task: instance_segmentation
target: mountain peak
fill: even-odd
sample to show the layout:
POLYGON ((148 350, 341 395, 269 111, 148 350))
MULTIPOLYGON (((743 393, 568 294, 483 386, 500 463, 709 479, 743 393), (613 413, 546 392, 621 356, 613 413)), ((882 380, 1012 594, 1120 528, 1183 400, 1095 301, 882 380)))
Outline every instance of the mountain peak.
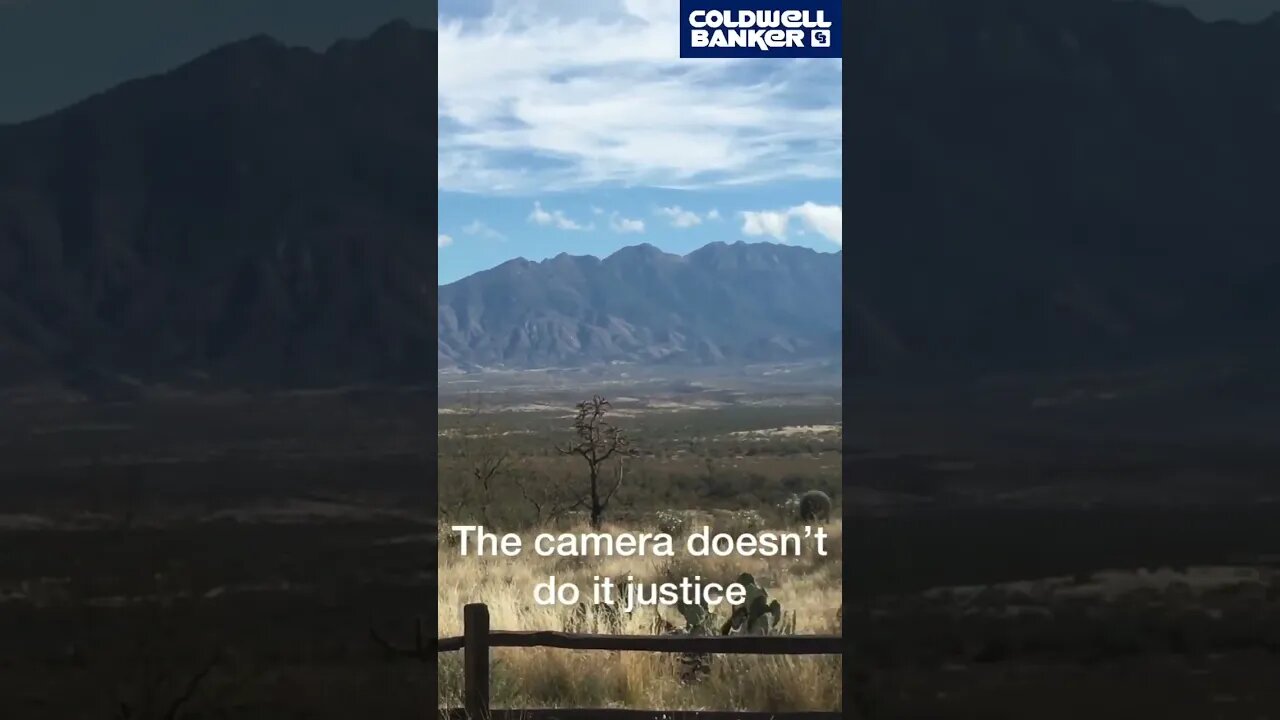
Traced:
MULTIPOLYGON (((278 58, 295 51, 313 55, 318 55, 308 48, 286 46, 283 42, 268 34, 258 34, 215 48, 176 68, 168 73, 152 76, 151 80, 162 80, 175 74, 187 76, 194 74, 215 74, 256 73, 259 67, 273 65, 278 58)), ((101 95, 111 95, 111 90, 101 95)))
POLYGON ((547 367, 579 366, 616 361, 700 365, 833 357, 839 353, 840 259, 779 245, 772 262, 732 261, 724 263, 687 262, 648 243, 622 248, 604 260, 560 254, 550 260, 525 266, 520 273, 485 271, 439 288, 439 356, 462 366, 547 367))
POLYGON ((395 18, 379 26, 370 36, 371 40, 383 37, 411 35, 420 31, 404 18, 395 18))
POLYGON ((1274 302, 1246 301, 1242 287, 1268 298, 1266 269, 1280 264, 1280 221, 1267 188, 1280 187, 1280 87, 1280 38, 1275 24, 1205 23, 1178 9, 1111 0, 1029 1, 880 0, 860 51, 876 55, 845 105, 859 108, 859 121, 878 142, 863 145, 842 182, 859 200, 857 257, 844 281, 851 332, 859 337, 857 370, 989 373, 1124 365, 1272 344, 1268 326, 1280 308, 1274 302), (974 167, 987 168, 976 182, 974 167))
POLYGON ((340 57, 346 54, 354 52, 362 54, 388 54, 399 57, 416 56, 428 50, 434 53, 434 46, 432 42, 434 31, 417 27, 403 19, 396 19, 382 25, 375 29, 370 35, 359 39, 338 41, 326 51, 327 55, 340 57))
POLYGON ((434 96, 428 83, 395 82, 435 71, 432 35, 395 23, 333 55, 285 45, 263 34, 218 48, 168 72, 125 83, 51 115, 0 130, 0 213, 11 232, 0 232, 0 374, 16 354, 50 376, 84 366, 158 381, 200 372, 224 382, 278 385, 345 383, 377 375, 417 382, 430 378, 430 278, 435 276, 436 255, 420 239, 437 227, 434 205, 422 201, 421 190, 435 183, 434 96), (32 259, 19 274, 16 258, 32 259))
POLYGON ((616 261, 621 260, 629 261, 644 260, 651 260, 666 257, 680 257, 666 252, 647 242, 621 248, 608 256, 606 260, 616 261))

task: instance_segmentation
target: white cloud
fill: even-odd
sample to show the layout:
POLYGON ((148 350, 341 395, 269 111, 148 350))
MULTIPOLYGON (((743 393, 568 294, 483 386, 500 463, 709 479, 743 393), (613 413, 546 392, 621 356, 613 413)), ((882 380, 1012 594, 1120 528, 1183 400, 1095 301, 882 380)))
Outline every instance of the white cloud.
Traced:
POLYGON ((453 239, 451 236, 444 234, 438 234, 438 249, 443 248, 449 246, 453 244, 453 239))
POLYGON ((780 180, 840 177, 842 63, 828 59, 763 59, 692 61, 678 58, 678 4, 670 0, 597 0, 573 3, 562 0, 495 0, 492 13, 480 19, 443 18, 439 28, 439 185, 441 190, 492 193, 524 193, 589 188, 604 185, 706 187, 780 180))
POLYGON ((742 214, 744 218, 742 232, 749 236, 757 236, 768 235, 780 241, 785 241, 787 237, 787 226, 789 218, 788 214, 784 212, 768 211, 744 211, 742 214))
POLYGON ((498 240, 505 240, 506 236, 486 224, 480 220, 476 219, 462 229, 466 234, 484 238, 498 240))
POLYGON ((842 207, 838 205, 823 206, 810 202, 806 202, 801 205, 790 209, 790 214, 801 222, 806 228, 815 232, 837 245, 842 245, 842 207))
POLYGON ((631 219, 619 216, 617 213, 613 213, 610 218, 610 227, 614 232, 623 234, 630 233, 643 233, 645 229, 644 221, 637 219, 631 219))
POLYGON ((720 213, 717 209, 713 208, 706 215, 706 219, 710 221, 717 221, 721 219, 720 213))
POLYGON ((742 232, 749 236, 769 236, 783 242, 787 240, 789 227, 793 219, 802 225, 799 231, 802 235, 806 230, 814 232, 837 245, 842 245, 842 207, 838 205, 819 205, 810 201, 785 210, 775 211, 744 211, 742 232))
POLYGON ((533 209, 528 218, 529 221, 542 226, 551 226, 558 229, 579 231, 592 229, 590 225, 584 226, 569 218, 561 210, 548 211, 543 208, 540 202, 535 201, 533 209))
POLYGON ((684 209, 678 205, 670 207, 662 207, 657 210, 657 213, 667 217, 673 227, 682 228, 687 228, 695 226, 702 222, 702 218, 695 212, 684 209))

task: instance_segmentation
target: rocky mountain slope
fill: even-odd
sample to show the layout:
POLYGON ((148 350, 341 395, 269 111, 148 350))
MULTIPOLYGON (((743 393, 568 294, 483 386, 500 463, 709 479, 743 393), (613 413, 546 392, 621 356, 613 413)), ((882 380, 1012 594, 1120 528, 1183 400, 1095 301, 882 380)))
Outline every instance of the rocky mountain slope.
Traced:
POLYGON ((548 367, 617 362, 711 365, 838 356, 840 352, 841 254, 775 244, 713 243, 684 256, 667 254, 648 244, 625 248, 604 259, 563 254, 541 263, 516 260, 439 288, 439 359, 442 367, 548 367))
POLYGON ((0 129, 0 380, 10 383, 47 376, 81 378, 127 375, 143 379, 211 379, 269 385, 349 383, 367 378, 422 381, 431 377, 435 213, 434 209, 435 103, 430 84, 412 80, 436 68, 435 33, 392 22, 364 40, 337 43, 324 53, 286 47, 262 36, 224 47, 163 75, 130 82, 42 119, 0 129))
POLYGON ((1274 346, 1280 307, 1280 215, 1273 209, 1280 184, 1280 14, 1261 24, 1204 23, 1182 9, 1108 0, 878 0, 860 5, 847 48, 846 104, 851 127, 845 183, 851 224, 844 331, 855 339, 852 372, 925 371, 932 373, 1097 366, 1209 351, 1254 352, 1274 346))

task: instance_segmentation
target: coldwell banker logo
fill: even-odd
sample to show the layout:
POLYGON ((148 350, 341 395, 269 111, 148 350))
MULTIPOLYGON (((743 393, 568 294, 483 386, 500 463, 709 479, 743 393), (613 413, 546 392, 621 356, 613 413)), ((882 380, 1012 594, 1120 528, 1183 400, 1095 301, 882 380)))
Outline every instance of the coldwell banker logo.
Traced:
POLYGON ((841 0, 681 0, 681 58, 811 57, 842 58, 841 17, 841 0))

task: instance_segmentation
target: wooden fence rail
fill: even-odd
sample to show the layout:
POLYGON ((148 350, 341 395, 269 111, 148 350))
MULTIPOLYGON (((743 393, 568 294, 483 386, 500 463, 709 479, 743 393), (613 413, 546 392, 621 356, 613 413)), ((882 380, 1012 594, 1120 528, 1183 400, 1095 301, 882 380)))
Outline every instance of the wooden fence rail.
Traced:
POLYGON ((530 709, 490 710, 489 649, 495 647, 545 647, 580 650, 587 650, 778 655, 840 655, 843 651, 843 639, 839 636, 817 635, 787 636, 638 636, 566 633, 550 631, 490 631, 487 605, 476 603, 464 606, 464 636, 437 639, 437 652, 463 651, 464 655, 464 707, 445 710, 444 714, 451 720, 583 720, 599 718, 606 720, 803 720, 833 720, 841 717, 841 712, 677 711, 615 709, 530 709))

